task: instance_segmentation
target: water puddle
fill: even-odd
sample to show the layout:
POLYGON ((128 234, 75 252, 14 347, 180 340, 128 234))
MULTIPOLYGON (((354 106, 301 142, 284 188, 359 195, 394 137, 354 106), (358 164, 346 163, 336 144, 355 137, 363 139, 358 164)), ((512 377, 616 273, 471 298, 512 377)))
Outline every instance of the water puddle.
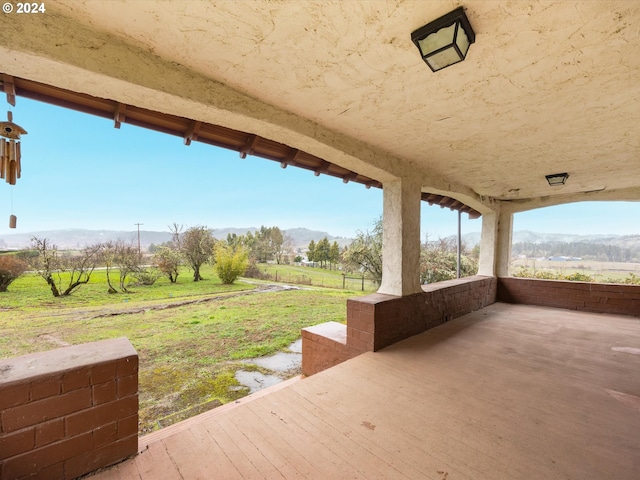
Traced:
POLYGON ((255 365, 269 372, 270 373, 264 373, 257 371, 237 370, 235 376, 239 383, 249 388, 251 394, 276 384, 300 374, 302 357, 302 340, 299 339, 288 347, 289 352, 282 352, 269 356, 256 358, 244 361, 244 363, 255 365))

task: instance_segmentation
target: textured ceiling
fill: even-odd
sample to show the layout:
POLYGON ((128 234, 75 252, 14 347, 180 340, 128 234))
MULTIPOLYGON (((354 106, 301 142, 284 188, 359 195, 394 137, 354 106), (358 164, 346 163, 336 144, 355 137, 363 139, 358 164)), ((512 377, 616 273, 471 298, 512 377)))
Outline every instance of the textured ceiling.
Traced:
MULTIPOLYGON (((64 88, 78 88, 77 67, 119 77, 118 71, 132 70, 125 80, 136 84, 135 76, 157 61, 226 86, 277 111, 266 116, 259 108, 247 106, 242 115, 278 124, 282 111, 306 124, 303 135, 338 145, 351 145, 347 155, 377 168, 363 173, 383 181, 385 170, 397 176, 413 171, 422 179, 425 191, 463 193, 465 198, 515 200, 569 197, 580 192, 606 191, 610 198, 640 199, 640 1, 574 1, 548 2, 469 0, 463 4, 477 37, 464 62, 433 74, 420 58, 409 33, 461 4, 455 1, 300 1, 94 1, 58 0, 37 18, 10 17, 11 22, 25 22, 22 29, 7 24, 8 14, 0 20, 8 27, 0 37, 0 58, 7 73, 43 81, 46 70, 29 69, 24 58, 12 69, 7 56, 18 51, 53 59, 63 73, 66 61, 75 68, 67 80, 59 72, 53 82, 64 88), (30 30, 50 33, 47 46, 25 37, 13 47, 7 35, 25 35, 30 30), (134 49, 139 63, 134 65, 105 47, 115 41, 121 49, 134 49), (544 175, 566 171, 571 175, 565 187, 550 188, 544 175), (98 32, 90 51, 81 49, 84 30, 98 32), (77 60, 77 55, 86 55, 88 61, 77 60)), ((158 101, 157 109, 183 115, 179 105, 158 101)), ((270 131, 274 140, 296 144, 296 137, 279 136, 280 129, 270 131)), ((340 164, 349 162, 338 155, 326 159, 340 164)), ((151 88, 166 89, 158 78, 151 88)), ((101 89, 87 86, 89 93, 99 94, 101 89)), ((181 85, 165 85, 179 92, 181 85)), ((119 96, 115 86, 108 95, 119 96)), ((269 129, 257 133, 269 136, 269 129)))

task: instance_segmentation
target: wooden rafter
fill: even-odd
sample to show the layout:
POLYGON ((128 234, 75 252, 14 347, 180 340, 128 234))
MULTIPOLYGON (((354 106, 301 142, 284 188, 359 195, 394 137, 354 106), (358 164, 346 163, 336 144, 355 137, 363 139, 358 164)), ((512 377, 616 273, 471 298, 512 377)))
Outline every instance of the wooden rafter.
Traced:
MULTIPOLYGON (((382 188, 381 182, 327 161, 308 153, 257 135, 191 119, 167 114, 67 90, 1 73, 0 78, 2 89, 7 95, 7 100, 14 106, 16 95, 114 120, 115 129, 124 123, 184 138, 185 145, 190 145, 192 140, 218 147, 237 151, 241 158, 251 155, 279 162, 284 169, 289 165, 312 171, 317 176, 324 174, 340 178, 346 183, 350 181, 363 184, 368 188, 382 188)), ((432 205, 438 205, 468 213, 470 218, 478 218, 481 214, 472 208, 449 197, 426 193, 422 193, 422 200, 432 205)))

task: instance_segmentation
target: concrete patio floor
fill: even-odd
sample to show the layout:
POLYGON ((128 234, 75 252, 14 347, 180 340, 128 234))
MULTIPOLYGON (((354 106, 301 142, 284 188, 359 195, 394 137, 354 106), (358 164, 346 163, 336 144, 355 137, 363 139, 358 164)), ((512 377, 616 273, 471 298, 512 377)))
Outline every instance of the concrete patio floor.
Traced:
POLYGON ((378 352, 364 354, 333 368, 233 406, 226 406, 140 439, 141 453, 135 458, 97 474, 91 479, 273 479, 278 478, 349 479, 430 479, 434 480, 483 479, 597 479, 636 480, 640 474, 640 320, 631 317, 586 313, 550 308, 496 303, 378 352))

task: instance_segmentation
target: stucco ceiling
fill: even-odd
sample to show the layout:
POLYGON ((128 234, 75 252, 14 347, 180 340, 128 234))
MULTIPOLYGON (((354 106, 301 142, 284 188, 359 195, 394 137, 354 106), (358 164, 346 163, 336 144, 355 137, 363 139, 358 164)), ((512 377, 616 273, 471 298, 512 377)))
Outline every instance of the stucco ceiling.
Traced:
POLYGON ((6 73, 129 103, 250 131, 310 152, 380 180, 413 174, 422 180, 423 189, 485 204, 491 199, 556 203, 570 199, 640 199, 640 1, 572 1, 548 2, 471 0, 463 4, 477 37, 465 61, 434 74, 424 64, 410 38, 410 32, 460 5, 458 1, 352 1, 144 1, 93 1, 61 0, 46 3, 48 13, 28 16, 3 15, 0 39, 0 60, 6 73), (544 175, 567 171, 571 177, 563 187, 549 187, 544 175))

